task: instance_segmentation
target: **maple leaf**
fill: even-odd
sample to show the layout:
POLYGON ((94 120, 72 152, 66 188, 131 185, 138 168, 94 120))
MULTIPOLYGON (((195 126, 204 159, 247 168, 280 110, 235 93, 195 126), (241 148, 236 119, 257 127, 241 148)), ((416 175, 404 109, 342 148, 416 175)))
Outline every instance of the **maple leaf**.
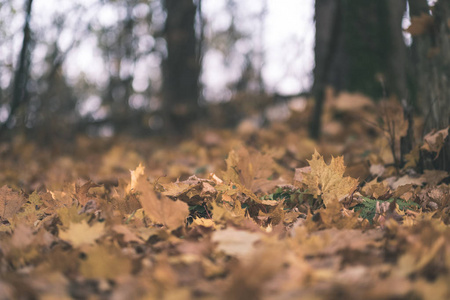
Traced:
POLYGON ((342 155, 341 157, 332 158, 331 162, 328 166, 324 161, 323 158, 316 150, 312 157, 308 162, 311 167, 311 172, 303 174, 303 182, 308 188, 310 193, 316 197, 321 195, 325 205, 327 206, 332 202, 337 201, 346 195, 352 192, 356 189, 358 182, 357 180, 350 177, 343 177, 345 170, 345 168, 342 155))
POLYGON ((25 198, 19 193, 14 191, 10 188, 5 185, 0 190, 0 220, 6 220, 12 217, 18 212, 25 201, 25 198))
POLYGON ((84 245, 91 245, 95 243, 95 241, 103 235, 105 230, 105 226, 104 223, 96 223, 90 227, 84 219, 81 223, 71 223, 69 227, 66 231, 61 231, 58 236, 63 240, 70 242, 74 247, 78 247, 84 245))
POLYGON ((160 224, 162 224, 171 229, 175 229, 185 224, 186 219, 189 214, 189 209, 186 203, 179 201, 174 201, 163 195, 155 192, 153 186, 144 178, 144 167, 140 166, 136 170, 136 177, 135 190, 139 192, 138 197, 143 209, 153 222, 160 224), (137 173, 142 167, 142 172, 137 173))

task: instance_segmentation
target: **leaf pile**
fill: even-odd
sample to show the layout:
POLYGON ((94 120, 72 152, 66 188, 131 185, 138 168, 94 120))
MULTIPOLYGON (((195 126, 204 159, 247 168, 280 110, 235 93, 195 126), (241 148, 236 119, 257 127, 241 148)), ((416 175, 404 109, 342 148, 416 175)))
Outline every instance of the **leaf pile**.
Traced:
MULTIPOLYGON (((255 132, 235 134, 225 130, 211 130, 176 144, 154 138, 143 141, 126 139, 102 141, 80 137, 68 153, 62 155, 40 151, 37 145, 18 138, 11 144, 0 147, 3 165, 0 178, 0 296, 4 299, 450 299, 450 189, 447 171, 425 170, 423 174, 415 171, 418 151, 431 151, 433 156, 438 155, 445 135, 428 136, 422 149, 418 148, 409 153, 404 169, 393 167, 392 147, 385 143, 384 133, 371 137, 364 132, 360 137, 346 142, 328 139, 326 143, 316 144, 286 125, 278 124, 255 132)), ((333 131, 338 137, 340 130, 330 121, 326 124, 325 133, 333 131)), ((349 108, 344 97, 333 110, 344 110, 349 108)), ((361 127, 349 122, 348 129, 356 135, 361 127)))

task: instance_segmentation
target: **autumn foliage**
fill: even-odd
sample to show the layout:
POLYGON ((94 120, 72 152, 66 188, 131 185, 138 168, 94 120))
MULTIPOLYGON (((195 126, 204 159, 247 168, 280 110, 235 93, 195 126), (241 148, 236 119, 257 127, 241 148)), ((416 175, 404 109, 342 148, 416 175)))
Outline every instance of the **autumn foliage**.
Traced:
POLYGON ((304 130, 294 124, 274 124, 267 128, 242 131, 212 130, 195 132, 192 138, 176 143, 155 138, 136 140, 124 137, 107 140, 93 140, 81 136, 67 153, 56 146, 49 150, 18 137, 13 143, 1 145, 2 162, 0 197, 0 293, 4 299, 269 299, 448 299, 450 295, 450 192, 447 172, 436 170, 415 171, 422 151, 437 157, 448 130, 431 133, 407 156, 403 166, 395 165, 399 138, 404 128, 397 114, 381 114, 387 121, 374 128, 377 118, 371 103, 362 101, 357 115, 342 99, 329 106, 324 129, 328 138, 318 144, 306 138, 304 130), (336 122, 335 112, 347 116, 341 124, 336 122), (389 122, 399 130, 393 133, 385 125, 389 122), (356 115, 362 116, 367 122, 362 122, 356 115))

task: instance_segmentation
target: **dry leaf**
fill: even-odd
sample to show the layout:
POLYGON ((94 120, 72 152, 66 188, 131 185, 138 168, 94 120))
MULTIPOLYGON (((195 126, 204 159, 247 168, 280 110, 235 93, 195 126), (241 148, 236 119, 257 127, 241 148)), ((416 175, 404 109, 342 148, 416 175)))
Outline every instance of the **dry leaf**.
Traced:
POLYGON ((433 131, 424 136, 424 145, 420 148, 429 152, 435 152, 438 156, 444 144, 444 140, 447 138, 450 126, 446 128, 438 131, 433 131))
POLYGON ((390 192, 389 185, 387 182, 383 181, 378 183, 376 178, 370 182, 367 183, 361 190, 364 195, 368 197, 372 197, 376 199, 379 199, 390 192))
POLYGON ((421 186, 425 181, 424 177, 423 176, 417 177, 411 177, 408 175, 404 175, 393 182, 391 183, 390 181, 390 185, 393 190, 394 190, 400 187, 401 186, 410 184, 415 185, 421 186))
POLYGON ((211 228, 215 229, 217 227, 212 219, 199 218, 195 218, 192 223, 198 226, 202 226, 207 228, 211 228))
POLYGON ((239 184, 255 193, 256 192, 267 192, 281 183, 276 180, 267 180, 273 173, 275 166, 273 159, 269 155, 258 152, 254 150, 250 151, 243 147, 239 147, 239 148, 230 152, 226 160, 227 166, 227 170, 223 176, 225 181, 239 184))
POLYGON ((174 201, 163 195, 155 192, 153 186, 144 178, 144 168, 140 165, 135 172, 136 176, 134 185, 134 189, 139 193, 138 198, 147 216, 154 222, 158 224, 162 224, 172 230, 184 225, 189 213, 188 205, 186 203, 179 201, 174 201))
POLYGON ((118 234, 123 236, 123 240, 125 243, 134 242, 141 243, 144 241, 141 239, 132 231, 127 226, 123 225, 114 225, 112 228, 112 230, 118 234))
POLYGON ((253 252, 255 248, 254 243, 262 238, 262 234, 258 233, 245 231, 241 230, 237 230, 233 228, 227 228, 227 229, 214 232, 212 237, 212 241, 218 243, 218 250, 222 251, 228 255, 242 257, 247 255, 253 252))
POLYGON ((115 277, 128 275, 131 271, 132 266, 131 261, 119 253, 115 253, 115 249, 111 249, 112 247, 101 246, 97 246, 86 252, 86 259, 81 261, 80 269, 80 273, 86 278, 95 279, 100 279, 104 278, 109 279, 114 279, 115 277))
POLYGON ((413 16, 411 19, 411 24, 405 31, 409 32, 412 36, 418 36, 423 34, 427 32, 430 27, 433 26, 434 22, 434 18, 430 15, 422 12, 420 16, 413 16))
POLYGON ((321 196, 325 205, 328 206, 331 202, 340 200, 341 198, 355 190, 358 184, 357 180, 350 177, 343 177, 345 170, 343 159, 343 157, 332 158, 331 162, 328 166, 324 161, 323 158, 316 150, 311 160, 307 160, 312 168, 310 173, 303 174, 304 178, 303 182, 308 188, 309 192, 315 196, 321 196))
POLYGON ((7 220, 14 216, 20 209, 25 202, 25 198, 19 193, 14 191, 10 188, 5 185, 0 190, 0 220, 7 220))
POLYGON ((84 219, 81 223, 71 223, 69 227, 66 231, 61 231, 59 234, 60 239, 70 242, 74 247, 78 247, 84 245, 90 245, 95 244, 95 241, 103 235, 105 230, 105 223, 96 223, 90 227, 84 219))

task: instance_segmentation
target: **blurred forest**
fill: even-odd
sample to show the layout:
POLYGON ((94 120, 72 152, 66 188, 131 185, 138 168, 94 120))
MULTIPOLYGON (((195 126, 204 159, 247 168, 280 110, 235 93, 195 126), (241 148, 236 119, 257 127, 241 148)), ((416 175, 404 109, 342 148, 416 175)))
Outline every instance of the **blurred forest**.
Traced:
MULTIPOLYGON (((256 5, 230 0, 222 1, 220 12, 212 10, 207 16, 202 12, 202 1, 94 1, 64 1, 60 8, 58 2, 24 1, 3 1, 0 5, 1 22, 0 27, 1 40, 0 73, 1 79, 0 121, 3 125, 2 134, 20 132, 43 141, 58 137, 70 138, 77 134, 86 133, 92 136, 109 136, 121 133, 144 136, 158 134, 184 134, 194 120, 212 126, 234 126, 248 113, 226 102, 249 97, 250 106, 257 107, 261 99, 267 102, 274 92, 268 90, 262 77, 262 68, 265 58, 263 36, 267 4, 264 0, 256 5), (219 88, 204 87, 202 76, 212 73, 203 69, 203 57, 216 57, 215 63, 223 63, 230 74, 212 74, 226 79, 226 86, 219 88), (223 107, 229 110, 217 118, 223 107), (214 23, 214 17, 225 21, 214 23), (247 6, 254 8, 248 11, 247 6)), ((292 41, 292 49, 301 48, 300 42, 292 41)))
MULTIPOLYGON (((270 61, 264 36, 268 6, 267 0, 252 4, 232 0, 222 1, 222 10, 207 14, 202 11, 204 4, 201 0, 131 1, 70 1, 55 9, 56 3, 14 0, 0 3, 1 24, 0 67, 0 108, 1 136, 10 138, 21 134, 45 143, 61 138, 69 140, 80 134, 92 136, 111 136, 122 134, 142 137, 156 135, 180 137, 190 133, 192 128, 244 128, 256 130, 275 122, 298 118, 292 107, 301 107, 307 118, 297 122, 297 129, 309 127, 309 137, 320 138, 324 103, 338 96, 341 92, 362 93, 374 101, 394 99, 401 103, 404 116, 408 123, 408 133, 401 137, 401 156, 410 153, 414 145, 413 115, 422 115, 425 120, 421 135, 433 129, 442 129, 448 127, 450 113, 448 79, 450 70, 448 13, 450 8, 447 1, 406 0, 402 1, 380 1, 367 5, 354 1, 339 1, 323 0, 315 2, 315 26, 310 23, 310 29, 315 28, 314 68, 306 80, 315 84, 306 87, 299 82, 307 77, 298 78, 294 94, 280 92, 267 80, 263 69, 270 61), (228 72, 215 73, 209 69, 215 55, 228 68, 228 72), (227 77, 225 87, 213 88, 204 82, 213 82, 227 77), (216 19, 227 20, 217 26, 216 19), (204 65, 206 56, 210 65, 204 65)), ((306 45, 294 40, 284 46, 286 53, 307 52, 306 45)), ((300 68, 292 61, 286 61, 286 78, 292 67, 300 68)), ((302 64, 309 64, 304 55, 302 64)))

